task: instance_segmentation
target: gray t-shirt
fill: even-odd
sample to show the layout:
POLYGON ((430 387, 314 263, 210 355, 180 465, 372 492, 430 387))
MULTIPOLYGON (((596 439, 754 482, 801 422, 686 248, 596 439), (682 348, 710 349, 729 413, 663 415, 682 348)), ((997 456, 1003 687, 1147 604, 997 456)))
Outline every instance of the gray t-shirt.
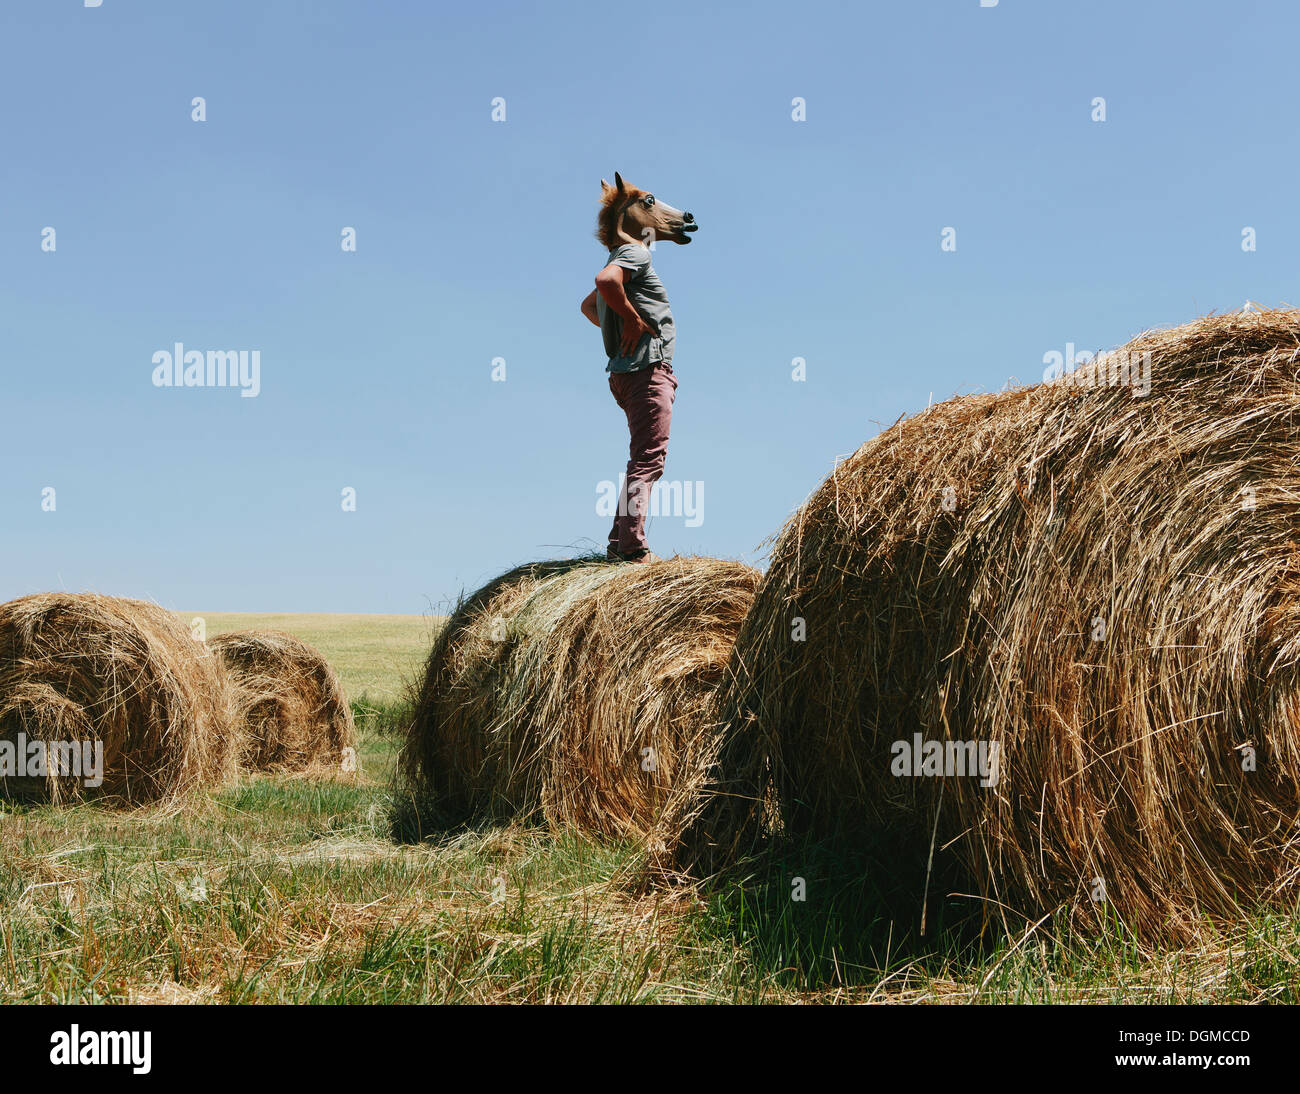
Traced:
POLYGON ((623 320, 597 293, 597 311, 608 361, 606 370, 612 373, 632 372, 661 363, 671 364, 675 340, 675 324, 664 287, 651 265, 651 254, 647 247, 637 244, 624 244, 610 250, 608 262, 633 272, 624 285, 628 299, 653 332, 643 336, 632 356, 624 356, 621 351, 623 320))

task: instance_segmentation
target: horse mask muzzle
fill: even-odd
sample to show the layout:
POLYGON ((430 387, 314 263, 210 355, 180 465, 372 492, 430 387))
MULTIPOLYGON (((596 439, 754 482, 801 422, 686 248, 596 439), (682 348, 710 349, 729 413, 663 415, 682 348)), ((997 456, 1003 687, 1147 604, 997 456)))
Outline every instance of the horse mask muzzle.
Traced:
POLYGON ((691 242, 689 233, 697 232, 698 226, 692 213, 686 212, 681 214, 682 220, 672 226, 675 233, 675 241, 682 244, 687 244, 691 242))

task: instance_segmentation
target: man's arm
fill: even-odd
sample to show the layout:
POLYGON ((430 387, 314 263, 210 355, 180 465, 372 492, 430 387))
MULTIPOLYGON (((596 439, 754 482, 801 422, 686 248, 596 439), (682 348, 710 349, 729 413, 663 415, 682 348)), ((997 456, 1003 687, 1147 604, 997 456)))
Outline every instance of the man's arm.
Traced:
POLYGON ((588 318, 593 325, 600 326, 600 322, 597 310, 597 294, 594 289, 582 302, 581 307, 582 314, 588 318))
POLYGON ((644 335, 653 332, 629 300, 626 293, 626 282, 632 277, 632 271, 611 262, 596 275, 596 288, 608 306, 614 310, 623 320, 622 350, 625 355, 631 355, 644 335))

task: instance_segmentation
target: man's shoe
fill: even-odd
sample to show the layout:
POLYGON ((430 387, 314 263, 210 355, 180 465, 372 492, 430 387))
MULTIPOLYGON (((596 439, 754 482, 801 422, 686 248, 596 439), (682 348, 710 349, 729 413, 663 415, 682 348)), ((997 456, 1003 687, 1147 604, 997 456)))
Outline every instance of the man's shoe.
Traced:
POLYGON ((644 564, 661 561, 660 557, 651 553, 648 548, 643 548, 637 551, 630 552, 621 556, 624 562, 644 564))

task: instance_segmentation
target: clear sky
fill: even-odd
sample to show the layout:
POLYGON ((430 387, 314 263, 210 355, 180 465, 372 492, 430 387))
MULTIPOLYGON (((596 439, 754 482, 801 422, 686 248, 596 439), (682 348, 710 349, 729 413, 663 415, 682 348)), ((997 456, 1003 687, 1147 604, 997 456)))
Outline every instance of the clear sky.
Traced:
POLYGON ((599 336, 577 309, 605 255, 592 236, 600 178, 616 171, 696 216, 702 228, 689 248, 660 243, 653 259, 676 312, 678 393, 666 479, 704 485, 703 515, 653 518, 652 549, 763 560, 761 546, 844 455, 898 417, 947 396, 1041 378, 1045 353, 1114 347, 1142 330, 1256 302, 1297 302, 1296 5, 1188 0, 917 0, 907 3, 467 3, 319 0, 4 0, 0 7, 0 351, 4 380, 0 598, 56 588, 145 597, 182 610, 424 612, 518 562, 603 545, 609 519, 595 512, 600 481, 616 479, 626 459, 626 426, 607 389, 599 336), (179 342, 189 349, 259 351, 261 390, 155 387, 153 355, 179 342), (341 249, 343 228, 356 229, 356 252, 341 249), (505 358, 505 382, 492 381, 493 358, 505 358), (943 229, 955 228, 956 251, 941 249, 943 229))

